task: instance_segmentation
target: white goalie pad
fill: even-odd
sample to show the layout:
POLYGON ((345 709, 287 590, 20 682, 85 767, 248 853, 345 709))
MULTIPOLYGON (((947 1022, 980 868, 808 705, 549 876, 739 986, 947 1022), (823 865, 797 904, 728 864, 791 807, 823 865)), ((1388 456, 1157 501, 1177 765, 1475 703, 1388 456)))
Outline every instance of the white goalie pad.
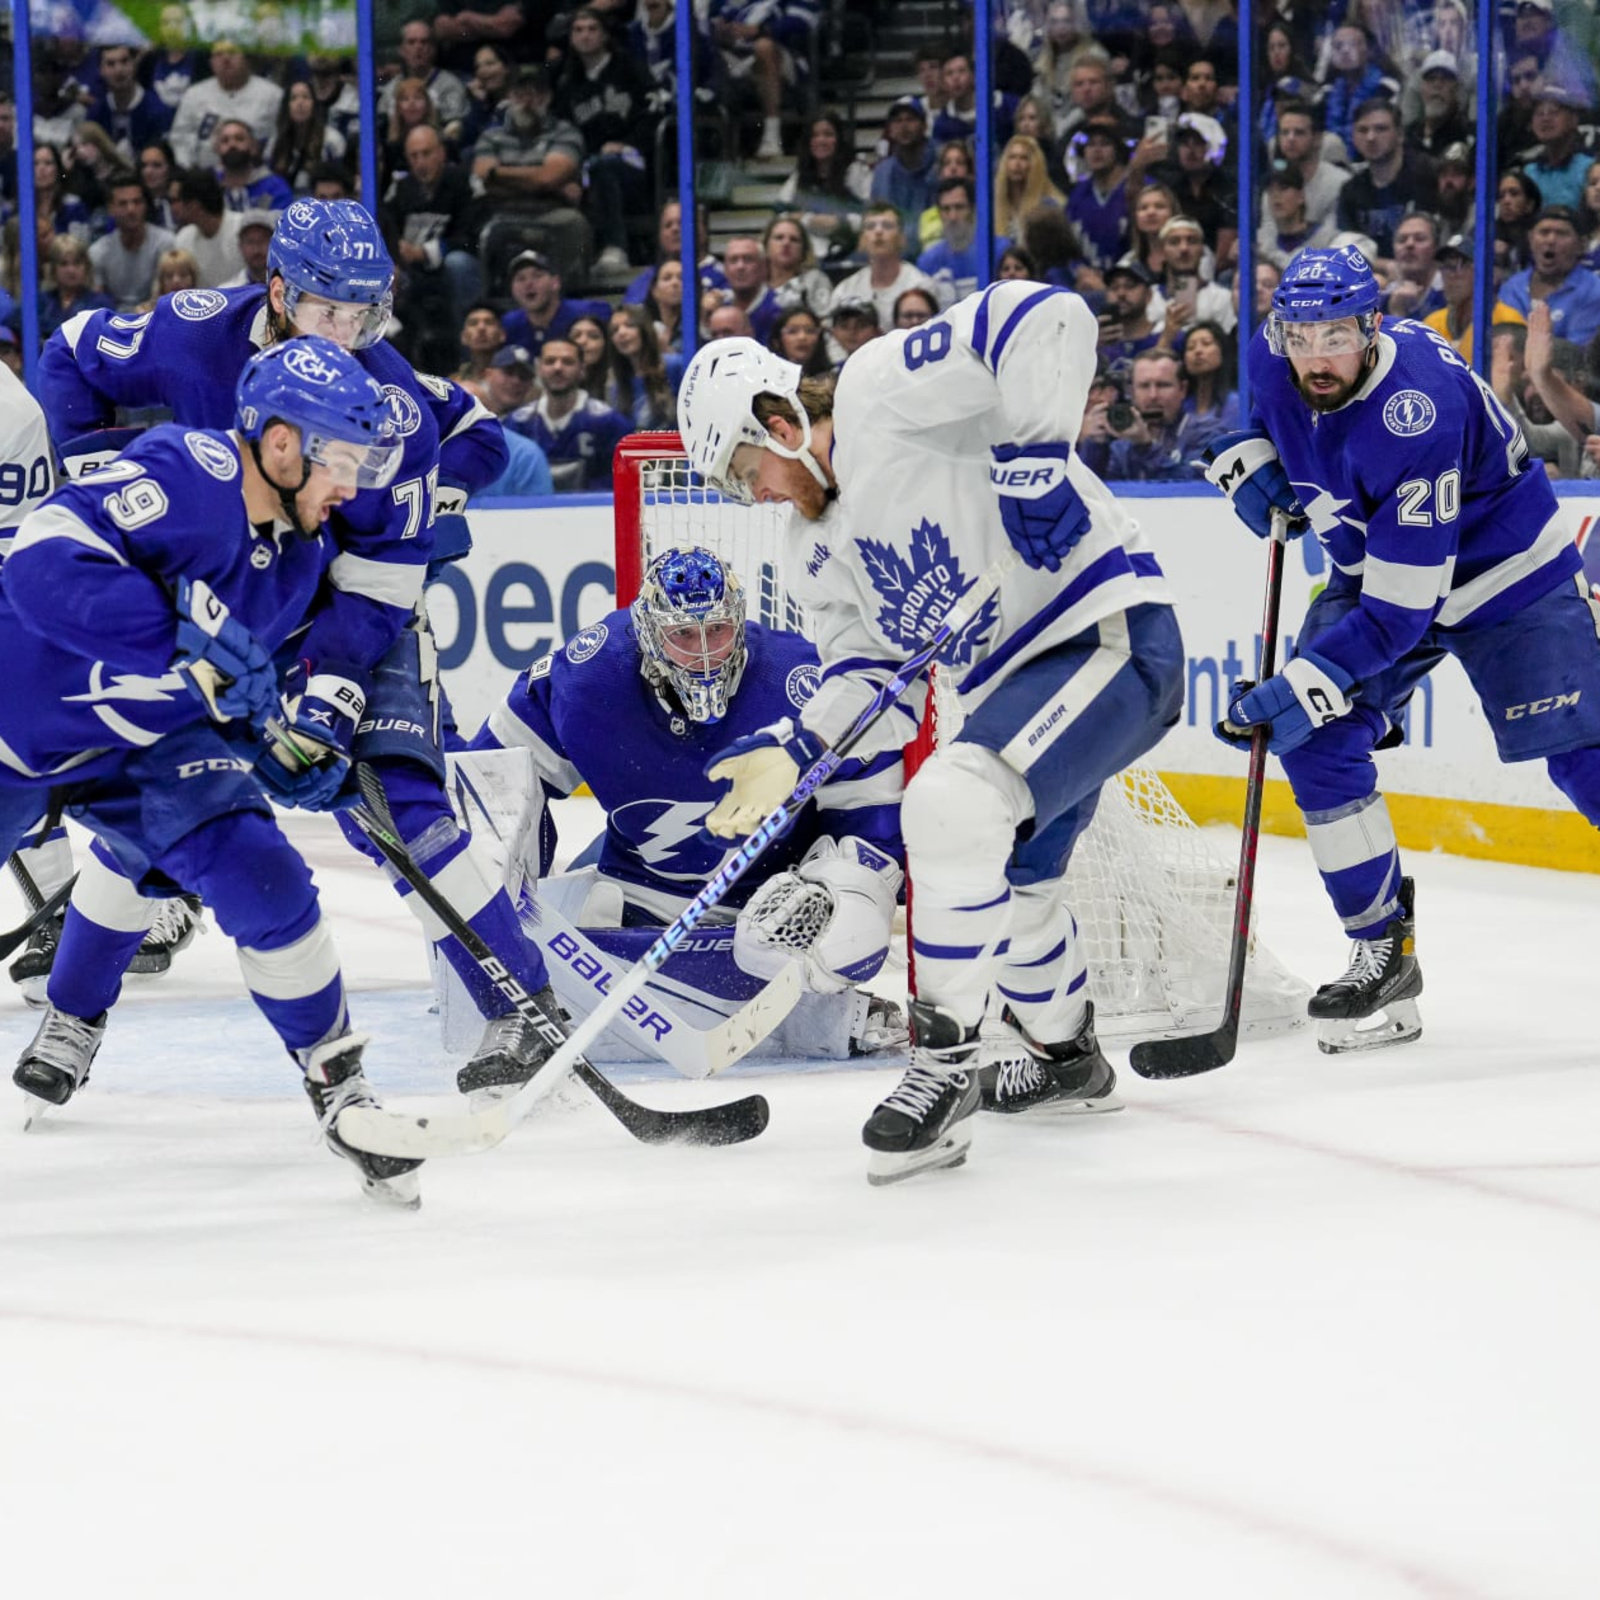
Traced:
POLYGON ((905 876, 894 859, 863 839, 818 839, 793 871, 775 876, 760 888, 737 917, 734 958, 741 970, 770 980, 797 956, 803 957, 806 986, 816 993, 836 993, 877 974, 887 957, 898 895, 905 876))

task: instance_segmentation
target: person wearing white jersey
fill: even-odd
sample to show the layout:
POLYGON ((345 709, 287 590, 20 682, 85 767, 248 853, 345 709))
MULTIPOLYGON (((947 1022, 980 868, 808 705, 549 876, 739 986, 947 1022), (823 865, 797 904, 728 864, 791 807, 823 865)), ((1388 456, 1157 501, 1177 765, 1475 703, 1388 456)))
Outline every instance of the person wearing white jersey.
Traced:
MULTIPOLYGON (((680 393, 679 423, 692 463, 717 490, 739 500, 792 505, 790 568, 822 661, 822 686, 797 717, 734 743, 709 769, 732 785, 707 824, 724 837, 750 833, 931 632, 969 585, 1003 558, 1022 558, 943 656, 963 713, 962 729, 921 767, 906 788, 901 824, 916 898, 913 943, 919 992, 910 1009, 915 1047, 907 1074, 865 1124, 870 1182, 883 1183, 964 1161, 978 1104, 1002 1111, 1110 1109, 1115 1076, 1099 1050, 1063 877, 1073 846, 1091 821, 1102 783, 1151 748, 1180 715, 1184 655, 1165 580, 1135 525, 1074 451, 1095 366, 1096 319, 1078 295, 1016 279, 995 284, 920 327, 894 331, 860 349, 832 387, 744 339, 710 343, 691 362, 680 393), (980 1084, 974 1054, 991 993, 1026 1048, 992 1085, 980 1084)), ((855 754, 904 743, 914 724, 920 686, 857 745, 855 754)))
POLYGON ((193 83, 182 94, 168 140, 181 167, 209 169, 212 163, 212 136, 221 122, 232 119, 245 123, 262 147, 266 147, 274 135, 283 91, 269 79, 253 74, 240 44, 224 38, 211 45, 210 60, 213 76, 193 83))

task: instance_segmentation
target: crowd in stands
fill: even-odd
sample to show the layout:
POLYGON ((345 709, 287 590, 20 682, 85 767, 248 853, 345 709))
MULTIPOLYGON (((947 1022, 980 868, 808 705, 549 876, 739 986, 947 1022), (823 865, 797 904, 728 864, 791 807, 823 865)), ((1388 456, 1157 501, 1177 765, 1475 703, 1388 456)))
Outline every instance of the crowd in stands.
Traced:
MULTIPOLYGON (((1257 107, 1238 105, 1239 34, 1233 0, 996 0, 991 106, 977 104, 969 2, 916 8, 941 20, 869 129, 842 68, 850 23, 889 26, 893 0, 699 0, 693 8, 696 97, 735 177, 766 180, 765 216, 725 235, 697 216, 698 282, 684 285, 674 155, 676 0, 598 0, 571 8, 522 0, 488 12, 459 0, 423 1, 399 14, 376 105, 363 117, 350 59, 252 55, 235 40, 194 41, 186 8, 167 6, 154 48, 36 39, 35 185, 41 334, 96 305, 136 313, 163 292, 261 281, 273 223, 296 195, 356 196, 362 138, 377 140, 378 212, 399 271, 394 338, 419 367, 471 385, 518 439, 502 493, 606 488, 614 440, 633 428, 672 426, 687 317, 701 339, 748 334, 820 375, 887 330, 919 325, 995 274, 1076 289, 1100 318, 1100 364, 1080 448, 1108 478, 1188 479, 1207 440, 1239 425, 1238 143, 1253 138, 1262 181, 1250 205, 1258 319, 1287 260, 1305 245, 1355 245, 1384 279, 1386 315, 1423 319, 1471 359, 1475 233, 1491 227, 1495 250, 1493 389, 1553 474, 1600 477, 1600 151, 1595 0, 1518 0, 1497 10, 1498 108, 1476 106, 1476 24, 1467 0, 1282 0, 1257 6, 1257 107), (1492 220, 1479 218, 1474 139, 1493 115, 1498 165, 1492 220), (977 171, 973 135, 987 115, 996 167, 977 171), (989 197, 994 239, 978 238, 978 194, 989 197)), ((0 99, 0 196, 6 212, 0 359, 19 360, 15 108, 0 99)))

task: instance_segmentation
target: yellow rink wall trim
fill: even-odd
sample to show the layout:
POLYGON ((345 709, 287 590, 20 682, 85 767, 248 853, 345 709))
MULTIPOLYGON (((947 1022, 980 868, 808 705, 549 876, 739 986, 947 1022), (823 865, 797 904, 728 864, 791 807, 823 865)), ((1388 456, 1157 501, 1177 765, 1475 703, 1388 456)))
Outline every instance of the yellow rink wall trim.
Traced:
MULTIPOLYGON (((1600 832, 1574 811, 1559 811, 1392 793, 1386 796, 1397 839, 1403 849, 1444 852, 1531 866, 1600 873, 1600 832)), ((1244 779, 1185 773, 1161 773, 1176 799, 1197 823, 1227 822, 1237 825, 1244 809, 1244 779)), ((1263 830, 1273 834, 1304 837, 1305 828, 1285 780, 1268 780, 1263 801, 1263 830)))

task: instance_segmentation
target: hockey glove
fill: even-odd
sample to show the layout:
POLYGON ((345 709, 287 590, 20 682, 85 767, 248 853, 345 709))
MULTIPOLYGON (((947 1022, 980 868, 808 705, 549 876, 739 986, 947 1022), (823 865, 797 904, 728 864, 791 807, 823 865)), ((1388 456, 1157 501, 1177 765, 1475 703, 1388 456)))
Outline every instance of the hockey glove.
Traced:
POLYGON ((358 683, 336 671, 324 671, 308 676, 308 665, 301 661, 291 670, 284 694, 285 718, 268 726, 269 742, 254 765, 259 782, 277 802, 287 807, 317 811, 340 809, 359 798, 346 782, 351 768, 350 746, 365 705, 366 695, 358 683))
POLYGON ((1002 523, 1010 542, 1028 566, 1056 572, 1090 527, 1090 513, 1066 474, 1072 447, 1067 443, 993 446, 990 479, 998 497, 1002 523))
POLYGON ((1237 743, 1254 725, 1269 725, 1268 749, 1278 755, 1302 745, 1317 728, 1346 714, 1351 709, 1349 696, 1355 681, 1336 664, 1311 652, 1304 652, 1288 662, 1280 673, 1253 687, 1241 689, 1230 702, 1226 720, 1216 731, 1226 742, 1237 743))
POLYGON ((713 781, 728 781, 731 787, 708 816, 705 828, 716 837, 738 838, 750 835, 769 815, 792 796, 802 774, 820 759, 828 747, 791 717, 738 740, 712 758, 704 771, 713 781))
POLYGON ((246 626, 232 618, 228 608, 204 582, 180 578, 177 597, 178 612, 177 651, 171 666, 180 673, 188 690, 203 702, 210 716, 221 723, 240 717, 259 727, 278 704, 277 677, 271 659, 246 626))
POLYGON ((1204 449, 1202 460, 1206 478, 1229 497, 1235 513, 1259 538, 1271 537, 1273 510, 1279 510, 1287 514, 1289 536, 1298 538, 1310 524, 1284 469, 1275 447, 1265 434, 1246 430, 1221 435, 1204 449))

